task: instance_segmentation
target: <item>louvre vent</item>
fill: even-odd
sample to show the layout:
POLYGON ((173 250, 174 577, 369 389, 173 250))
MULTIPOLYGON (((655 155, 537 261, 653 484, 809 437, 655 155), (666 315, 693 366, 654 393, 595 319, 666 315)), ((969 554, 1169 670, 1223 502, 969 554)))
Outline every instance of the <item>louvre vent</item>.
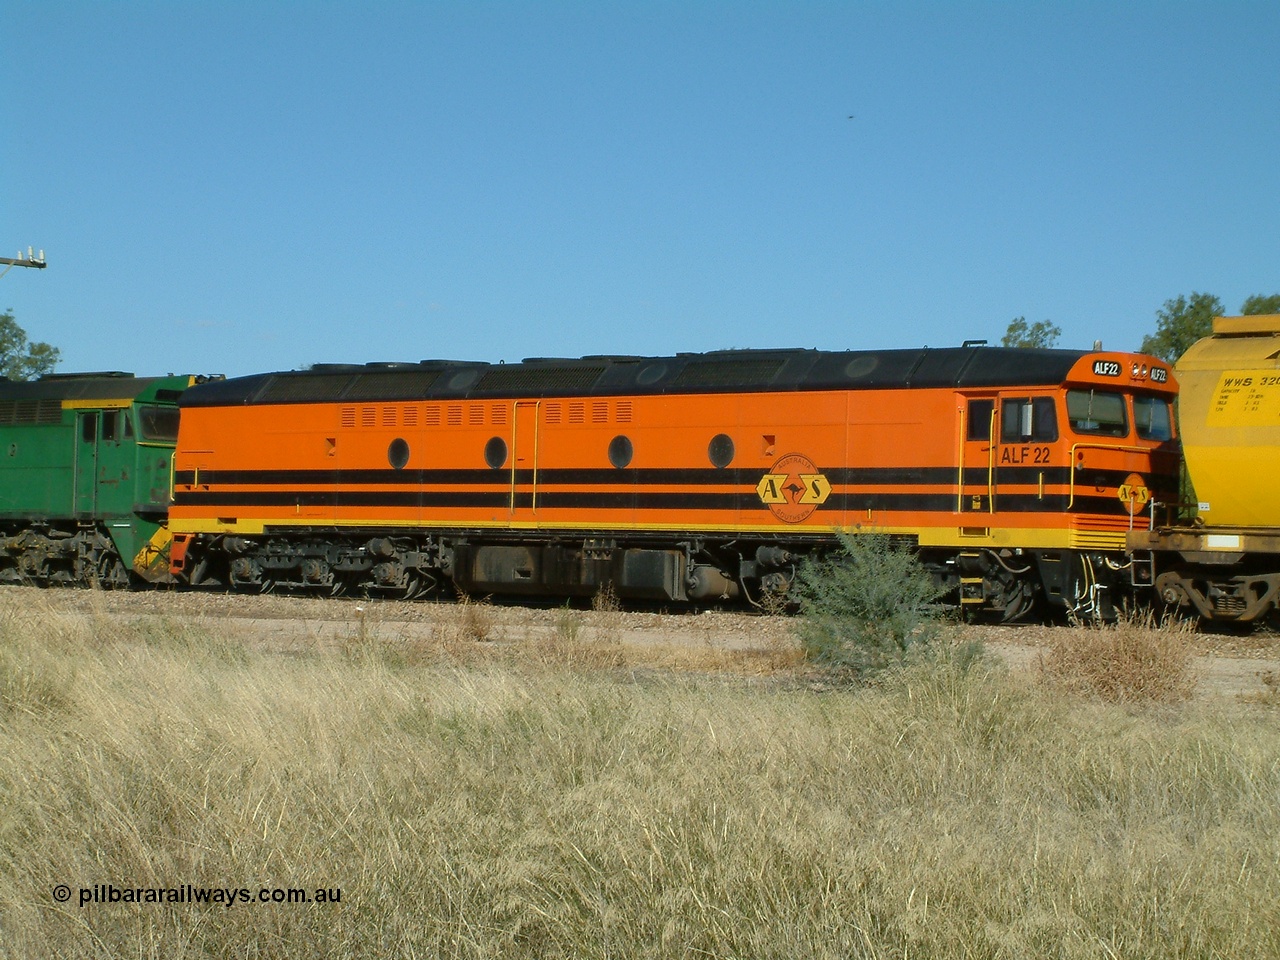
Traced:
POLYGON ((422 398, 440 376, 441 371, 406 370, 358 374, 343 396, 349 400, 401 400, 422 398))
POLYGON ((272 376, 269 381, 256 398, 256 402, 265 404, 276 403, 320 402, 333 401, 342 395, 346 386, 351 380, 350 375, 312 374, 284 374, 272 376))
POLYGON ((572 391, 588 389, 607 368, 603 366, 544 366, 537 364, 514 364, 495 367, 487 371, 476 388, 478 392, 494 393, 523 391, 540 392, 572 391))
POLYGON ((755 386, 769 384, 785 363, 787 358, 767 358, 737 359, 709 359, 690 361, 680 372, 673 381, 675 387, 755 386))
POLYGON ((0 402, 0 424, 13 425, 46 425, 60 423, 62 418, 62 406, 59 400, 21 400, 0 402))

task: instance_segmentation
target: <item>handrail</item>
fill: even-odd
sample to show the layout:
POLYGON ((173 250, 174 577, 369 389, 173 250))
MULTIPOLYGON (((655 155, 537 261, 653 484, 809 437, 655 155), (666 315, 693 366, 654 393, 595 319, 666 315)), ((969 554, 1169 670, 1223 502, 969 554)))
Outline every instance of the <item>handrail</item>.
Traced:
POLYGON ((1084 442, 1072 443, 1069 454, 1070 463, 1069 474, 1070 478, 1069 485, 1069 499, 1066 509, 1070 510, 1074 504, 1075 495, 1076 451, 1080 449, 1115 450, 1113 451, 1148 454, 1152 451, 1148 448, 1126 445, 1118 445, 1084 442))
POLYGON ((995 478, 996 460, 995 462, 997 444, 995 440, 996 416, 996 404, 993 402, 989 425, 988 440, 989 444, 988 481, 988 514, 994 514, 996 494, 994 478, 995 478))

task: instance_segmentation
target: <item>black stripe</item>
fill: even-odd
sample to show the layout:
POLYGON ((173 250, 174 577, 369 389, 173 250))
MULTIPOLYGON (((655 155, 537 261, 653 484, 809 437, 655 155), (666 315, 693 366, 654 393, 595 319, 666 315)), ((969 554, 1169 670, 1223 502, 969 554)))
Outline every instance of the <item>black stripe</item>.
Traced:
MULTIPOLYGON (((339 485, 344 486, 381 485, 509 485, 512 472, 508 466, 500 469, 372 470, 201 470, 198 477, 201 485, 248 486, 252 485, 293 486, 339 485)), ((755 486, 763 471, 732 469, 652 469, 620 470, 613 468, 589 469, 538 469, 537 476, 539 484, 575 485, 742 485, 748 482, 755 486)), ((175 484, 192 486, 196 479, 196 471, 184 470, 175 472, 175 484)), ((534 471, 530 469, 515 470, 517 483, 533 483, 534 471)))
MULTIPOLYGON (((389 468, 368 470, 200 470, 200 485, 262 486, 376 485, 499 485, 511 483, 511 469, 468 469, 394 470, 389 468)), ((664 468, 621 470, 610 468, 538 469, 538 484, 585 486, 603 485, 668 486, 693 485, 755 485, 769 470, 763 469, 664 468)), ((954 486, 957 476, 956 467, 920 467, 916 468, 838 468, 819 470, 833 486, 954 486)), ((1025 484, 1068 484, 1072 471, 1066 467, 996 467, 996 483, 1025 484)), ((1081 470, 1091 484, 1100 476, 1111 487, 1124 481, 1130 471, 1081 470)), ((990 474, 986 467, 965 467, 964 484, 985 485, 990 474)), ((183 470, 175 472, 176 485, 193 485, 196 480, 196 471, 183 470)), ((516 483, 532 483, 533 470, 516 470, 516 483)))
MULTIPOLYGON (((177 492, 175 506, 226 507, 490 507, 508 507, 511 503, 511 492, 393 491, 245 491, 233 492, 211 491, 177 492)), ((766 509, 754 492, 696 493, 657 493, 545 492, 539 490, 536 498, 537 506, 549 508, 570 508, 668 510, 743 510, 766 509)), ((516 492, 516 507, 529 507, 534 496, 527 488, 516 492)))

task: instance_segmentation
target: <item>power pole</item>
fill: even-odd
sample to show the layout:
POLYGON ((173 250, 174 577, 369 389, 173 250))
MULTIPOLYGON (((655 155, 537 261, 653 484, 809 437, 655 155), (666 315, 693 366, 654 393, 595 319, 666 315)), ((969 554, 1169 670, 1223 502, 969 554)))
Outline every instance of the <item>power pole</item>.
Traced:
POLYGON ((40 250, 38 256, 33 253, 33 248, 29 247, 26 256, 19 250, 17 258, 0 257, 0 264, 6 265, 0 273, 1 278, 14 266, 19 266, 40 269, 47 267, 43 250, 40 250))

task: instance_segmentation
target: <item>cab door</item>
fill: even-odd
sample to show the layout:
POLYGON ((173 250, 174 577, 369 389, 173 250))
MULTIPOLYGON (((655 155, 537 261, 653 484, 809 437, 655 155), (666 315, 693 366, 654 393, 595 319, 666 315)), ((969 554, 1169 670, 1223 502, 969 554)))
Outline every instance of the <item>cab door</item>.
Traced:
POLYGON ((995 511, 997 454, 997 397, 993 394, 985 396, 966 396, 961 398, 961 455, 957 479, 957 510, 961 513, 990 513, 995 511))
POLYGON ((74 479, 73 512, 77 518, 86 519, 95 516, 97 508, 98 439, 100 411, 79 411, 77 415, 74 479))
POLYGON ((536 525, 538 505, 538 462, 540 435, 541 400, 518 400, 513 403, 512 420, 510 470, 510 503, 509 516, 511 524, 536 525))
POLYGON ((1052 466, 1058 435, 1057 403, 1053 396, 1022 395, 1000 397, 998 450, 996 473, 1002 490, 1012 497, 1005 505, 1006 509, 1039 509, 1044 503, 1046 485, 1053 480, 1052 466))
POLYGON ((135 487, 134 478, 137 466, 137 452, 128 409, 103 409, 99 414, 99 423, 97 453, 96 513, 101 517, 122 517, 132 514, 135 502, 135 487))

